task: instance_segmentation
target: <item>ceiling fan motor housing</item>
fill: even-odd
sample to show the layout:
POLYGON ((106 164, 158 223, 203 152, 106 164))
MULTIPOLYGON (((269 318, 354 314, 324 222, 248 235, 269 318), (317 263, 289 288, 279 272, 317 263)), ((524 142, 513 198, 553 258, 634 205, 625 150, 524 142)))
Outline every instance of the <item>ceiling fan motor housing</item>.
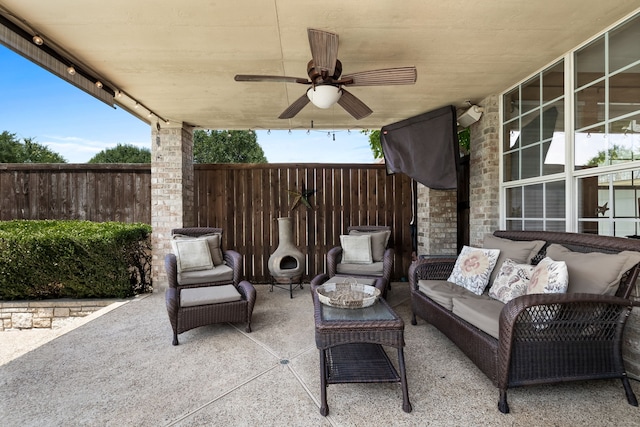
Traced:
POLYGON ((335 80, 338 80, 342 72, 342 66, 341 62, 337 59, 334 69, 334 75, 330 76, 323 77, 322 72, 324 70, 326 75, 326 70, 316 69, 313 59, 308 62, 307 69, 307 73, 310 79, 313 84, 331 83, 335 80))

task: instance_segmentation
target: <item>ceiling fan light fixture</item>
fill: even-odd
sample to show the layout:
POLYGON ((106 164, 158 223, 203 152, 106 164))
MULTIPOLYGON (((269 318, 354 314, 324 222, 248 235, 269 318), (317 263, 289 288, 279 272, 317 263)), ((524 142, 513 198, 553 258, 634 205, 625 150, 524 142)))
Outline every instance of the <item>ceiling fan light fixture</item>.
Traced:
POLYGON ((334 105, 341 98, 342 92, 339 87, 331 85, 319 85, 311 88, 307 92, 307 96, 312 103, 319 108, 326 109, 334 105))

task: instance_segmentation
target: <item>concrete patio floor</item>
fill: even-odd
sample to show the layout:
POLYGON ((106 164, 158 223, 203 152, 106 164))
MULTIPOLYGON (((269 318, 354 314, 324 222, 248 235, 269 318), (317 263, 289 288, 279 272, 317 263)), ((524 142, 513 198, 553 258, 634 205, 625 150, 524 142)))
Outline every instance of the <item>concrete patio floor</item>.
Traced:
MULTIPOLYGON (((342 384, 328 386, 329 415, 324 417, 319 414, 320 389, 319 357, 314 340, 313 310, 308 286, 294 291, 294 298, 290 300, 288 290, 275 289, 270 293, 268 285, 257 285, 258 297, 250 335, 245 333, 243 325, 220 324, 203 327, 180 334, 180 346, 171 346, 171 331, 164 305, 164 292, 158 292, 113 308, 72 330, 0 366, 0 424, 4 426, 199 426, 203 425, 318 426, 492 425, 499 426, 640 425, 640 409, 627 404, 620 380, 597 381, 511 389, 509 393, 510 415, 501 414, 497 408, 498 392, 487 378, 439 331, 422 321, 416 326, 411 326, 408 283, 394 283, 388 299, 405 321, 405 355, 410 398, 414 412, 402 412, 402 396, 399 384, 342 384)), ((635 391, 640 397, 640 382, 631 381, 635 391)), ((396 352, 390 348, 389 355, 395 363, 396 352)))

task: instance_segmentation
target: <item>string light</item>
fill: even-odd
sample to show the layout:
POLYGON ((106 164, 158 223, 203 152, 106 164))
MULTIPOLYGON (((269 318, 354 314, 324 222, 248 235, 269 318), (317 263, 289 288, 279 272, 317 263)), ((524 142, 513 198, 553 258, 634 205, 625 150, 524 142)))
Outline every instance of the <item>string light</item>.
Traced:
POLYGON ((98 80, 98 81, 95 82, 96 87, 98 88, 102 88, 103 86, 102 82, 98 80))
POLYGON ((35 34, 32 39, 35 44, 39 46, 43 45, 44 43, 44 39, 40 36, 37 34, 35 34))
POLYGON ((76 73, 76 71, 72 64, 71 66, 70 65, 67 69, 67 72, 71 75, 75 75, 76 73))

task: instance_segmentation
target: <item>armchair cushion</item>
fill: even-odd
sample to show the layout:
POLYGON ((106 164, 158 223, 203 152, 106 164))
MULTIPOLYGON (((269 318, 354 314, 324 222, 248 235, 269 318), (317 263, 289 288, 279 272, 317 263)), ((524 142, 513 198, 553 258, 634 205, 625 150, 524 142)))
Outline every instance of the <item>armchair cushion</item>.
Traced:
POLYGON ((366 276, 383 276, 383 268, 384 270, 383 262, 376 262, 369 264, 349 264, 344 262, 337 264, 336 269, 337 274, 345 275, 366 276))
POLYGON ((213 263, 207 242, 203 240, 194 239, 184 240, 174 240, 170 241, 176 258, 178 273, 193 271, 204 270, 213 268, 213 263))
POLYGON ((371 249, 373 262, 378 262, 383 261, 384 253, 391 235, 391 230, 377 231, 368 231, 352 230, 349 233, 350 236, 371 235, 371 249))
POLYGON ((233 269, 226 265, 221 265, 205 270, 182 272, 177 274, 177 281, 179 285, 184 285, 204 283, 219 282, 225 281, 231 283, 233 280, 233 269))
POLYGON ((230 285, 208 286, 204 287, 183 289, 180 294, 180 303, 181 307, 188 307, 202 305, 239 301, 243 298, 234 285, 228 284, 230 285))
POLYGON ((373 261, 371 247, 371 235, 354 236, 346 235, 341 235, 340 238, 342 250, 342 263, 355 264, 371 264, 373 261))

